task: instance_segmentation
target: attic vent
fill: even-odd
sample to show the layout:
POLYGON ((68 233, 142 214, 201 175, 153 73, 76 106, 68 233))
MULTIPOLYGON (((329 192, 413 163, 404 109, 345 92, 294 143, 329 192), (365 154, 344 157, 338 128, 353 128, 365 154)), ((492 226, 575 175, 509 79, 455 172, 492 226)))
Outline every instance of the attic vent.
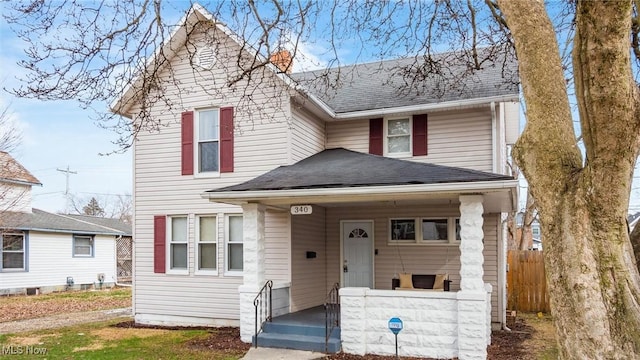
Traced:
POLYGON ((213 48, 209 46, 199 49, 195 58, 195 64, 200 67, 207 70, 212 68, 216 60, 215 56, 215 52, 213 48))

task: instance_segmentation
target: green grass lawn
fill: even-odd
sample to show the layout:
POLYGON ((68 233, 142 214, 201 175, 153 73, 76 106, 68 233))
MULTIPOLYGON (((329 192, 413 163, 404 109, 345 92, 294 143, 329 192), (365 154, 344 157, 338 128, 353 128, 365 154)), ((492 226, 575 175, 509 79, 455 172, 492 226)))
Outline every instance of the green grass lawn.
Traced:
POLYGON ((210 349, 197 343, 215 334, 216 329, 206 330, 175 330, 113 327, 112 325, 129 319, 121 319, 107 322, 88 324, 58 329, 6 335, 0 335, 1 357, 13 355, 19 355, 19 359, 165 359, 224 359, 232 360, 241 358, 244 354, 245 350, 222 350, 210 349))

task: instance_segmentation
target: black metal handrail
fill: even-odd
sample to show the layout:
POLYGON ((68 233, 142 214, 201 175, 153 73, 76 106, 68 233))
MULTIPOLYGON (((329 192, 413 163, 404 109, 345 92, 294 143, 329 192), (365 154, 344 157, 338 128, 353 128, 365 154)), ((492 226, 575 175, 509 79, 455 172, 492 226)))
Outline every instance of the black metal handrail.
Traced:
POLYGON ((329 352, 328 351, 328 345, 329 339, 332 333, 335 328, 340 326, 340 313, 339 290, 339 283, 335 283, 327 295, 325 301, 324 305, 325 311, 325 353, 329 352))
POLYGON ((258 343, 258 335, 263 329, 266 322, 272 322, 272 292, 273 282, 272 280, 268 280, 258 293, 253 302, 255 310, 255 322, 254 329, 255 333, 254 340, 254 345, 257 349, 258 343), (260 327, 258 330, 258 322, 260 318, 260 327))

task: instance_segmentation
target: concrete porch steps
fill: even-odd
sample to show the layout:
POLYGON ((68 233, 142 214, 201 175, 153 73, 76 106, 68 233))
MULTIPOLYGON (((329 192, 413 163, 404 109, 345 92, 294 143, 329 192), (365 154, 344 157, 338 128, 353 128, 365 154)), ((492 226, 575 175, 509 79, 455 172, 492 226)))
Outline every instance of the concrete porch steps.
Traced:
MULTIPOLYGON (((264 347, 281 348, 321 352, 325 352, 325 327, 316 325, 304 324, 291 324, 270 322, 272 323, 266 323, 263 332, 258 335, 258 347, 264 347)), ((332 333, 327 345, 327 350, 330 354, 339 352, 341 348, 340 335, 340 328, 335 328, 332 333)))

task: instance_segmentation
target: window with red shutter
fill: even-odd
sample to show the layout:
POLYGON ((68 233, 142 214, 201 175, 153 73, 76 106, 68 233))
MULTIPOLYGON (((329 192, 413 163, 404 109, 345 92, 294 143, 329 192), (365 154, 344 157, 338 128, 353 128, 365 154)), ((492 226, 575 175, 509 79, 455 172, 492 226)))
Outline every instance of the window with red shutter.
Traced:
POLYGON ((234 128, 233 113, 234 115, 233 107, 220 108, 220 172, 234 172, 234 128))
POLYGON ((193 144, 194 134, 194 114, 192 110, 187 112, 183 112, 181 118, 181 136, 182 140, 181 153, 182 171, 182 175, 192 175, 194 172, 194 148, 193 144))
POLYGON ((166 217, 163 215, 154 216, 154 255, 153 253, 154 261, 154 273, 165 273, 166 263, 166 217))
POLYGON ((413 115, 413 156, 422 156, 428 154, 428 140, 427 117, 425 113, 420 115, 413 115))
POLYGON ((369 130, 369 153, 376 155, 383 155, 383 118, 377 118, 375 119, 370 119, 369 130))

